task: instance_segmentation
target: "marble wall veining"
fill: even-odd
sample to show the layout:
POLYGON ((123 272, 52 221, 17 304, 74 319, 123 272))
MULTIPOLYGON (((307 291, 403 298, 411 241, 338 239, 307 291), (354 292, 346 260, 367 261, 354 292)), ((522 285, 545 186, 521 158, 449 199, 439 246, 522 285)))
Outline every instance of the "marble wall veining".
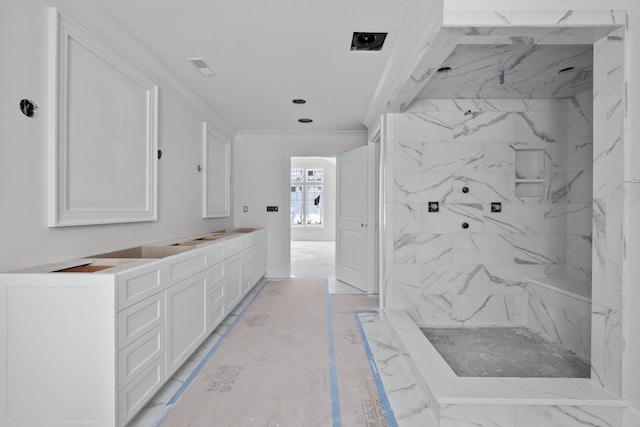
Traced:
POLYGON ((405 309, 419 325, 501 325, 526 324, 528 300, 525 277, 569 274, 590 279, 591 250, 583 246, 590 241, 591 158, 588 153, 592 143, 590 132, 590 93, 566 100, 418 100, 403 114, 394 114, 387 117, 387 132, 392 136, 386 154, 388 183, 386 224, 392 235, 387 237, 388 284, 387 307, 405 309), (540 177, 540 195, 533 197, 523 197, 516 194, 516 149, 536 149, 544 159, 540 177), (439 202, 439 212, 429 212, 429 202, 439 202), (501 202, 502 212, 492 212, 491 202, 501 202), (569 219, 575 222, 570 229, 566 226, 569 219))
POLYGON ((622 291, 623 283, 622 275, 625 246, 623 227, 624 197, 623 193, 625 154, 630 148, 624 142, 625 100, 624 47, 624 29, 620 30, 594 44, 594 105, 593 188, 593 250, 592 267, 593 272, 592 303, 592 379, 616 395, 622 395, 624 346, 623 337, 623 318, 624 300, 622 291))

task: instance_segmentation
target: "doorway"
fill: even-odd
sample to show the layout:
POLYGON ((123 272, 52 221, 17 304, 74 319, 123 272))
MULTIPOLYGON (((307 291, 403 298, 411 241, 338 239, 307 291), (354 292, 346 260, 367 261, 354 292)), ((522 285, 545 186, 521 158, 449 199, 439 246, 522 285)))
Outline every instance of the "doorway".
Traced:
POLYGON ((336 156, 318 157, 300 157, 292 156, 290 170, 290 212, 289 216, 291 277, 326 278, 330 280, 335 278, 336 182, 336 156))

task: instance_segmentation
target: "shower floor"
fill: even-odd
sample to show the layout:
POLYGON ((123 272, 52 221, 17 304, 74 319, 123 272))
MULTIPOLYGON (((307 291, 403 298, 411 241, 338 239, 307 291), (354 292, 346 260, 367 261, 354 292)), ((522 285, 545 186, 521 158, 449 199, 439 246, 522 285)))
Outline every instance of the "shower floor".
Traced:
POLYGON ((590 378, 590 364, 572 352, 559 345, 547 341, 539 335, 524 327, 470 327, 466 328, 425 328, 421 330, 458 377, 529 377, 552 378, 590 378))

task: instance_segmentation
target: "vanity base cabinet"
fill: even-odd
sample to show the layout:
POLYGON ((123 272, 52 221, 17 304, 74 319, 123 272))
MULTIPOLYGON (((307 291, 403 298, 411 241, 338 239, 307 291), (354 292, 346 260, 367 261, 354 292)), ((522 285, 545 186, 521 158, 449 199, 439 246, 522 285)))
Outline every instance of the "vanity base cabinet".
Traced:
MULTIPOLYGON (((125 426, 133 418, 260 279, 254 267, 256 242, 264 242, 266 232, 259 230, 252 233, 245 233, 163 258, 131 260, 121 259, 109 261, 117 266, 113 272, 103 269, 67 272, 69 262, 59 263, 67 267, 42 266, 18 272, 0 273, 0 427, 58 427, 74 425, 86 425, 106 427, 125 426)), ((78 266, 84 266, 96 260, 87 259, 78 266)))

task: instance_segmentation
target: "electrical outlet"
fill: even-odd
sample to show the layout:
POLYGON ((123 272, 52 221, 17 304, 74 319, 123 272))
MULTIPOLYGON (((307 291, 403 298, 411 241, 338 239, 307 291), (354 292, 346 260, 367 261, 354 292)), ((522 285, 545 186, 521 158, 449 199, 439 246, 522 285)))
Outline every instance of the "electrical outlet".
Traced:
POLYGON ((267 206, 266 208, 267 212, 278 212, 278 206, 267 206))

